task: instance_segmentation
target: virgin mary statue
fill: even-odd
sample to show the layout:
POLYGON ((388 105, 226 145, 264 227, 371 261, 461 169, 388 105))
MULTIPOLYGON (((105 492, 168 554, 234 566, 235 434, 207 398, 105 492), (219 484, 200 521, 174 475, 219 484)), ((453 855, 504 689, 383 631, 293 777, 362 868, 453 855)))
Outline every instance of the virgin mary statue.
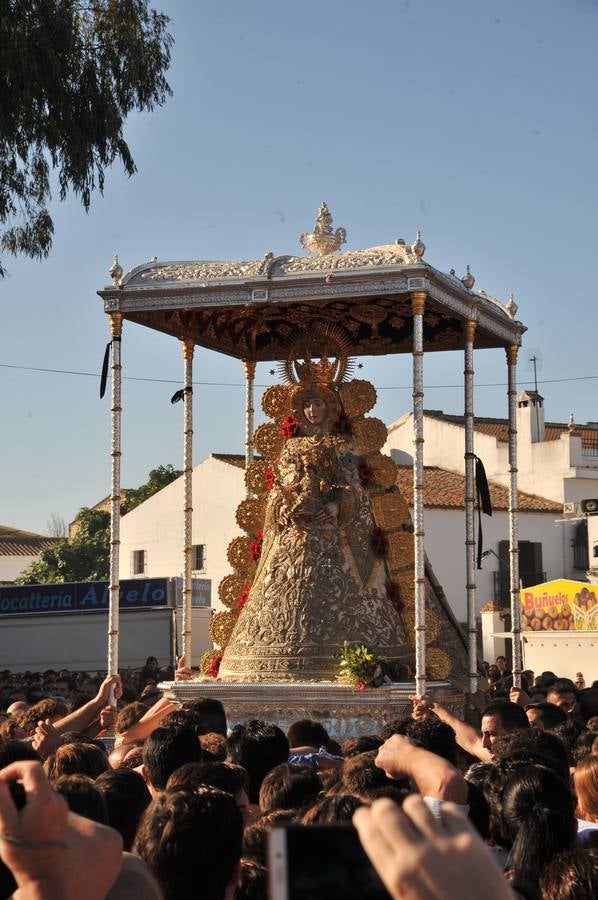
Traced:
POLYGON ((329 360, 324 354, 316 360, 305 354, 304 360, 292 359, 284 366, 291 384, 286 389, 285 416, 275 433, 280 436, 274 457, 259 462, 269 484, 262 528, 250 546, 261 541, 259 561, 235 615, 236 621, 222 654, 218 677, 238 681, 297 681, 334 679, 338 672, 338 653, 345 642, 363 644, 371 651, 397 662, 408 662, 411 651, 388 568, 385 531, 376 525, 365 475, 374 472, 356 446, 354 423, 343 406, 342 382, 349 366, 346 359, 329 360))

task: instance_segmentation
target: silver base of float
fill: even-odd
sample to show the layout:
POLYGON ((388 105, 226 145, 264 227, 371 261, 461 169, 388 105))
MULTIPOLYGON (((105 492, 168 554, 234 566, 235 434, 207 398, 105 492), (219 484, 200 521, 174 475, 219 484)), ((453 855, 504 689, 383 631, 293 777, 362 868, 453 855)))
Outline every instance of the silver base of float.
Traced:
MULTIPOLYGON (((409 699, 415 692, 415 684, 411 682, 392 683, 378 688, 358 691, 347 685, 335 682, 247 683, 219 681, 209 677, 195 680, 175 682, 163 682, 159 686, 164 696, 182 703, 208 697, 222 702, 225 708, 229 726, 252 719, 260 719, 279 725, 285 732, 292 722, 302 719, 311 719, 321 722, 333 738, 340 739, 378 733, 387 722, 410 715, 412 707, 409 699)), ((464 717, 465 695, 446 680, 427 683, 427 693, 460 718, 464 717)))

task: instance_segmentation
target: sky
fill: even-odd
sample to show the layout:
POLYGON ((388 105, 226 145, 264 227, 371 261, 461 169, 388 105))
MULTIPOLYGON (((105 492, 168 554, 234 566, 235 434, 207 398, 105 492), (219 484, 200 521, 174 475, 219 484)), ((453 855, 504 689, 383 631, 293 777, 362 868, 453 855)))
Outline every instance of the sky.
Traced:
MULTIPOLYGON (((107 273, 116 252, 126 271, 147 260, 258 259, 268 251, 300 254, 298 234, 312 228, 319 204, 326 201, 337 225, 348 229, 347 250, 413 239, 421 228, 428 262, 445 271, 471 266, 477 287, 505 301, 512 290, 527 331, 520 356, 519 385, 534 380, 529 357, 536 355, 547 421, 598 421, 598 306, 593 267, 597 235, 598 115, 596 101, 598 0, 379 0, 342 3, 225 0, 153 2, 168 15, 175 42, 169 80, 174 94, 162 108, 129 117, 125 134, 139 171, 129 180, 117 164, 109 171, 104 196, 95 195, 88 215, 75 197, 50 204, 55 224, 54 246, 47 261, 6 258, 8 276, 0 282, 0 398, 2 413, 0 524, 45 533, 52 514, 70 521, 81 506, 92 505, 110 492, 109 399, 98 400, 99 370, 109 331, 97 290, 110 282, 107 273)), ((182 405, 169 403, 182 378, 181 350, 177 340, 126 322, 123 335, 123 487, 137 487, 155 465, 182 465, 182 405)), ((244 392, 241 362, 199 348, 195 355, 195 462, 212 452, 243 452, 244 392)), ((411 357, 368 358, 360 375, 374 382, 379 398, 374 413, 389 423, 411 409, 411 357)), ((442 353, 425 357, 426 408, 462 413, 462 354, 442 353)), ((475 353, 475 414, 507 416, 504 351, 488 350, 475 353)), ((256 383, 271 384, 270 363, 257 366, 256 383)))

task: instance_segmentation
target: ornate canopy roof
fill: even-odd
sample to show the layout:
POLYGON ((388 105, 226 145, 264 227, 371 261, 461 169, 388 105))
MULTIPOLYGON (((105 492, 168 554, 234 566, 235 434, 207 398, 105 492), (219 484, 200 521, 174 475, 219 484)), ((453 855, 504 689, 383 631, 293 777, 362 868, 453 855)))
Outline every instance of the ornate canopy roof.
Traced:
POLYGON ((519 344, 526 326, 513 318, 518 310, 512 299, 505 305, 485 292, 473 292, 475 280, 468 269, 463 279, 435 268, 424 259, 425 247, 419 236, 411 245, 403 241, 361 250, 337 252, 347 235, 343 227, 332 231, 332 217, 323 203, 313 232, 301 235, 301 244, 317 256, 275 255, 268 251, 261 260, 159 262, 156 258, 124 274, 116 259, 110 271, 114 283, 100 291, 106 313, 121 311, 124 318, 237 358, 265 361, 285 359, 288 342, 298 330, 315 328, 324 322, 343 327, 350 341, 353 356, 412 352, 412 321, 411 292, 424 290, 428 296, 424 319, 424 351, 463 349, 463 322, 476 319, 475 347, 484 348, 519 344))

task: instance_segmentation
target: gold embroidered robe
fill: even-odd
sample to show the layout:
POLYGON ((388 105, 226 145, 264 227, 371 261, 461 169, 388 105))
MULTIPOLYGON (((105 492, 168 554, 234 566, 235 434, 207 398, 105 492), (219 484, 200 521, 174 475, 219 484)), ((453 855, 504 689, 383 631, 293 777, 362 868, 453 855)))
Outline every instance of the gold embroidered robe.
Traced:
POLYGON ((252 589, 233 631, 220 666, 219 678, 246 681, 334 680, 339 670, 336 655, 345 641, 362 643, 374 652, 394 659, 407 660, 410 654, 400 616, 386 596, 386 575, 384 561, 373 553, 371 541, 374 525, 369 498, 358 477, 358 457, 348 439, 327 434, 288 439, 275 466, 276 480, 267 502, 262 550, 252 589), (330 503, 337 512, 336 522, 320 522, 316 518, 330 503))

